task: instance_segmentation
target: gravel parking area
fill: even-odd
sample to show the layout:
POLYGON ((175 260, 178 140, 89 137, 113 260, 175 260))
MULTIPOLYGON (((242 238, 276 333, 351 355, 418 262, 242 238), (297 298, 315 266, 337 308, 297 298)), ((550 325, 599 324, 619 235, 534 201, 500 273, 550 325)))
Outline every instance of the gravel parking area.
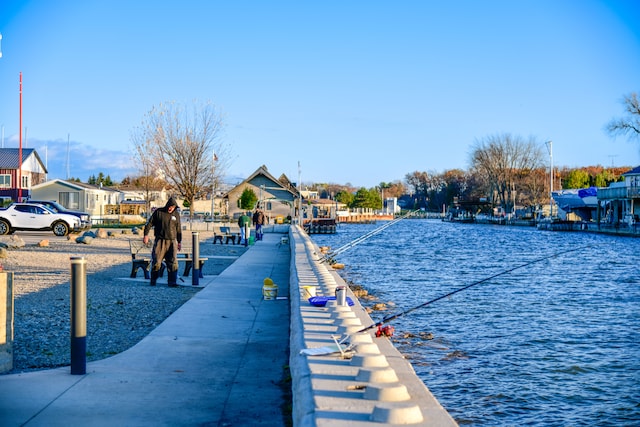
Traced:
MULTIPOLYGON (((191 286, 191 279, 185 277, 184 286, 169 289, 163 281, 155 287, 150 287, 140 270, 136 280, 130 279, 131 267, 129 239, 141 239, 141 236, 116 230, 108 238, 95 238, 91 244, 76 243, 74 239, 51 239, 48 246, 42 247, 30 242, 21 248, 10 248, 0 263, 5 271, 14 272, 14 369, 8 373, 14 373, 70 365, 70 257, 84 257, 87 261, 87 361, 102 359, 124 351, 137 343, 200 289, 191 286)), ((203 269, 204 276, 218 275, 246 250, 242 245, 212 245, 213 237, 211 232, 199 232, 201 257, 210 257, 203 269)), ((191 250, 191 234, 187 231, 183 236, 183 252, 191 250)), ((0 241, 7 242, 9 237, 3 236, 0 241)))

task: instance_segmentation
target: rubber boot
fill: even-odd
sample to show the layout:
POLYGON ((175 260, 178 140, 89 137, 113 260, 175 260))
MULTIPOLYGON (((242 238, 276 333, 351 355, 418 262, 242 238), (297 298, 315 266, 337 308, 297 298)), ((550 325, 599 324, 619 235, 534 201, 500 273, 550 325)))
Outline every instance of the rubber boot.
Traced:
POLYGON ((168 286, 171 287, 176 287, 178 286, 177 281, 178 272, 177 270, 175 271, 167 271, 168 281, 168 286))
POLYGON ((152 269, 150 273, 150 286, 156 286, 157 280, 159 275, 159 271, 155 270, 152 269))

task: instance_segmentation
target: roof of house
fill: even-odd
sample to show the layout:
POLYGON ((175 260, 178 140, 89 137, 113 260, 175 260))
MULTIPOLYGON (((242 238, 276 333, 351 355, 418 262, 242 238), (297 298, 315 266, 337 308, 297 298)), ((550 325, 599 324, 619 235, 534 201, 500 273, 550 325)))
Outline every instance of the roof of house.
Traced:
MULTIPOLYGON (((19 148, 0 148, 0 168, 5 169, 17 169, 19 165, 19 148)), ((22 162, 25 163, 28 158, 32 155, 34 155, 39 163, 41 164, 46 174, 47 171, 44 164, 40 158, 36 150, 32 148, 22 148, 22 162)))
POLYGON ((640 166, 638 166, 623 174, 623 176, 625 175, 629 175, 640 174, 640 166))
POLYGON ((298 197, 298 192, 296 188, 292 186, 288 178, 283 174, 280 179, 275 178, 274 176, 269 173, 266 166, 262 165, 251 175, 240 184, 236 188, 243 184, 251 182, 257 176, 261 175, 278 185, 285 191, 289 192, 294 197, 298 197))
POLYGON ((73 181, 68 181, 60 179, 53 179, 40 184, 34 185, 33 188, 37 188, 47 186, 54 184, 60 184, 68 187, 73 188, 80 190, 101 190, 111 192, 121 192, 117 189, 112 187, 107 187, 96 185, 79 182, 73 181))

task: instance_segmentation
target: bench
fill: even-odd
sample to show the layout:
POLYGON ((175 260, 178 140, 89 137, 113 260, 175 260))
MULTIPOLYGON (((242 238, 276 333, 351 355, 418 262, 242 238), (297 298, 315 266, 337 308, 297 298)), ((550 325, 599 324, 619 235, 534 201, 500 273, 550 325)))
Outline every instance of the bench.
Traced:
POLYGON ((151 252, 152 248, 151 242, 146 245, 140 240, 135 240, 131 239, 129 241, 131 257, 132 257, 132 268, 130 278, 136 278, 138 269, 142 268, 145 279, 150 279, 150 270, 152 258, 151 252))
MULTIPOLYGON (((145 279, 150 279, 150 274, 152 258, 151 252, 152 248, 152 244, 151 242, 146 245, 141 241, 131 239, 129 242, 132 259, 132 268, 130 278, 136 278, 138 270, 142 267, 145 279)), ((193 266, 193 261, 191 254, 179 253, 177 257, 178 262, 183 261, 185 262, 185 267, 183 272, 183 276, 188 276, 190 273, 193 266)), ((203 267, 208 258, 204 257, 199 257, 199 277, 203 279, 203 267)), ((159 277, 163 277, 165 268, 164 261, 159 272, 159 277)))
MULTIPOLYGON (((179 261, 185 261, 185 267, 183 272, 183 276, 187 277, 190 273, 193 265, 193 260, 191 254, 179 253, 177 259, 179 261)), ((199 257, 199 277, 203 279, 203 269, 204 265, 208 258, 204 257, 199 257)))
POLYGON ((228 244, 230 240, 233 244, 240 243, 240 236, 239 232, 236 233, 231 230, 231 227, 222 226, 214 230, 214 237, 213 244, 219 241, 221 245, 225 238, 225 244, 228 244))

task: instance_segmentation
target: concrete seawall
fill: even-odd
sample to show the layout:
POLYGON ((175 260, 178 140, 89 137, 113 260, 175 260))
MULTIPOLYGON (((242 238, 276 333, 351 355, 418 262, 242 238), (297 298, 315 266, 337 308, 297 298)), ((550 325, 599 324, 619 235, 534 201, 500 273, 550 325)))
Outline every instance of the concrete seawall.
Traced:
POLYGON ((451 426, 458 425, 430 392, 409 364, 388 339, 375 337, 375 327, 363 333, 358 331, 375 324, 339 275, 327 263, 321 263, 319 249, 298 226, 291 225, 289 235, 291 251, 290 282, 291 317, 290 356, 293 396, 293 420, 295 426, 365 426, 398 425, 451 426), (321 296, 334 296, 336 287, 343 285, 347 288, 347 295, 354 301, 354 306, 340 306, 330 300, 325 307, 313 307, 308 301, 307 289, 321 296), (348 335, 351 348, 345 351, 319 355, 301 354, 303 350, 335 346, 336 341, 348 335))

